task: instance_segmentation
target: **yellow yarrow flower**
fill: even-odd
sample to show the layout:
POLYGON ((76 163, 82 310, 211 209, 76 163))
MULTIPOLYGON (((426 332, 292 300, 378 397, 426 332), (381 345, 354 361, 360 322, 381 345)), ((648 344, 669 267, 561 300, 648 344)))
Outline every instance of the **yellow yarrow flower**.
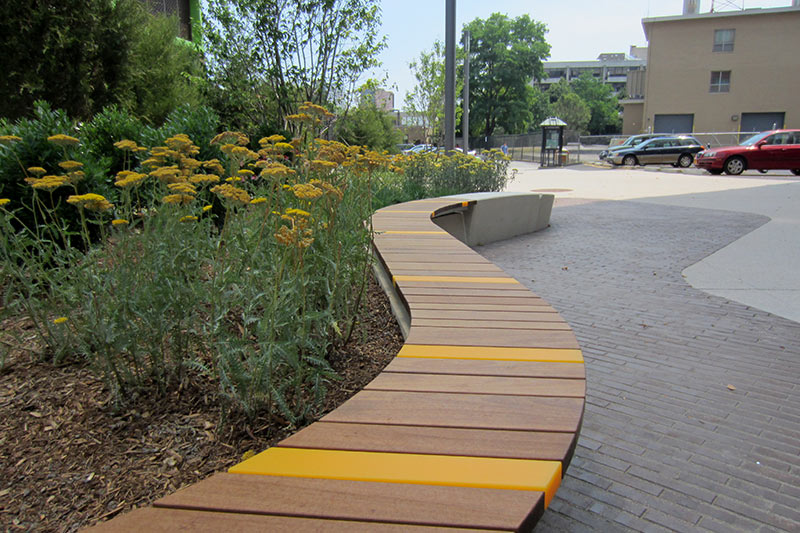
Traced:
POLYGON ((202 165, 203 167, 217 175, 221 175, 225 173, 225 171, 218 159, 210 159, 212 160, 205 161, 202 165))
POLYGON ((78 145, 80 143, 79 139, 68 135, 62 134, 58 134, 56 135, 50 136, 46 139, 52 143, 62 147, 69 147, 78 145))
POLYGON ((135 142, 130 140, 125 139, 114 143, 113 146, 120 150, 127 151, 139 151, 139 148, 135 142))
POLYGON ((44 168, 40 167, 28 167, 27 171, 37 176, 41 176, 47 172, 44 168))
POLYGON ((226 131, 219 134, 212 139, 209 144, 212 145, 218 144, 223 145, 231 144, 243 146, 249 144, 249 138, 241 132, 226 131))
POLYGON ((237 173, 239 176, 245 178, 254 176, 254 172, 248 169, 240 169, 237 173))
POLYGON ((193 222, 198 220, 198 216, 186 215, 188 216, 184 216, 179 219, 179 222, 185 223, 186 222, 193 222))
POLYGON ((14 143, 18 142, 22 140, 22 138, 15 135, 4 135, 0 136, 0 144, 7 146, 10 146, 14 143))
POLYGON ((192 202, 196 198, 190 194, 173 194, 162 197, 162 202, 168 204, 176 204, 185 205, 192 202))
POLYGON ((0 198, 0 207, 4 206, 10 203, 10 199, 6 198, 2 198, 1 200, 0 198))
POLYGON ((67 184, 67 178, 64 176, 47 175, 40 179, 35 179, 31 181, 32 188, 39 190, 53 191, 57 188, 67 184))
POLYGON ((251 199, 249 194, 244 190, 233 186, 229 184, 220 184, 210 189, 212 193, 216 194, 222 198, 234 201, 243 204, 249 204, 251 199))
POLYGON ((116 219, 112 220, 112 225, 115 226, 125 225, 129 224, 129 221, 125 219, 116 219))
POLYGON ((259 204, 264 203, 268 200, 267 199, 263 197, 259 197, 252 199, 250 202, 251 205, 255 205, 259 204))
POLYGON ((62 324, 68 321, 68 318, 63 316, 53 320, 53 323, 56 324, 62 324))
POLYGON ((68 161, 63 161, 57 164, 62 168, 67 171, 77 170, 83 167, 83 163, 77 161, 71 160, 66 160, 68 161))
POLYGON ((220 181, 220 179, 217 175, 211 174, 196 174, 189 177, 188 180, 190 183, 199 184, 205 184, 216 183, 220 181))
POLYGON ((113 205, 101 195, 92 193, 88 193, 83 195, 72 195, 68 197, 67 202, 81 208, 83 208, 94 211, 104 211, 113 208, 113 205))
POLYGON ((148 176, 144 174, 128 171, 122 171, 117 174, 117 180, 115 183, 115 185, 121 188, 125 188, 133 186, 137 186, 141 184, 148 176))
POLYGON ((311 200, 319 198, 323 193, 323 191, 313 185, 306 183, 302 184, 293 185, 292 189, 295 196, 300 199, 311 200))
POLYGON ((286 210, 286 214, 290 216, 310 217, 312 215, 308 212, 300 209, 292 208, 290 208, 286 210))
POLYGON ((212 205, 207 205, 202 208, 203 213, 204 212, 207 212, 211 210, 213 207, 212 205))
POLYGON ((185 194, 196 194, 197 190, 193 184, 185 182, 175 182, 177 183, 172 183, 167 186, 169 190, 185 194))
POLYGON ((283 135, 275 134, 268 137, 263 138, 259 140, 259 144, 263 147, 267 145, 281 142, 287 140, 283 135))
POLYGON ((180 175, 180 171, 177 167, 173 165, 174 166, 162 167, 157 169, 149 173, 149 175, 158 179, 165 183, 172 183, 178 180, 178 176, 180 175))
POLYGON ((276 178, 281 178, 290 176, 296 174, 296 171, 285 166, 285 165, 278 163, 268 163, 263 169, 260 174, 263 177, 268 176, 276 178))

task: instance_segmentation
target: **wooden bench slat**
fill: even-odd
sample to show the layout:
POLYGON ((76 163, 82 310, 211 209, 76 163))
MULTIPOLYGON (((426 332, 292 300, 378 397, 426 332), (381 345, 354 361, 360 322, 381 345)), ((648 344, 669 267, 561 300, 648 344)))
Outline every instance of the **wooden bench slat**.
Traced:
POLYGON ((103 533, 173 533, 177 532, 198 533, 214 533, 225 532, 248 533, 278 532, 293 533, 302 531, 327 533, 372 532, 400 533, 406 531, 423 533, 430 532, 450 533, 456 531, 480 531, 476 529, 458 529, 369 522, 361 522, 262 515, 223 513, 150 507, 138 509, 122 515, 110 521, 102 523, 91 529, 92 532, 103 533))
POLYGON ((470 277, 479 278, 483 277, 502 278, 508 278, 508 274, 502 271, 496 271, 478 270, 472 271, 460 269, 455 269, 449 268, 453 265, 441 264, 441 268, 432 267, 422 270, 410 270, 395 266, 392 267, 392 273, 394 276, 433 277, 470 277))
POLYGON ((507 308, 503 310, 463 310, 463 306, 458 306, 462 309, 432 309, 418 308, 415 306, 413 318, 426 319, 445 319, 501 321, 506 320, 515 321, 538 322, 552 322, 565 323, 563 319, 555 310, 538 310, 534 312, 526 311, 509 311, 507 308))
POLYGON ((447 263, 455 260, 460 263, 465 264, 493 264, 486 259, 470 250, 447 254, 434 254, 415 252, 402 253, 396 252, 390 252, 385 250, 377 251, 387 264, 394 261, 432 263, 447 263))
POLYGON ((546 509, 560 484, 562 463, 555 461, 548 461, 437 455, 350 451, 272 447, 230 468, 229 473, 242 474, 338 479, 430 485, 525 490, 544 492, 546 509))
POLYGON ((440 296, 428 295, 416 295, 407 293, 403 295, 407 302, 416 309, 439 309, 462 310, 467 309, 471 312, 476 311, 540 312, 556 313, 556 311, 544 300, 531 295, 527 297, 511 297, 463 296, 451 296, 444 300, 440 296))
POLYGON ((543 493, 525 491, 369 482, 343 480, 231 474, 218 474, 157 501, 154 505, 160 507, 267 515, 279 515, 309 518, 323 518, 363 522, 379 522, 514 531, 525 528, 543 509, 543 493))
POLYGON ((438 301, 443 302, 453 301, 452 298, 459 296, 485 298, 489 297, 510 298, 519 298, 533 300, 535 299, 527 289, 514 288, 519 286, 510 285, 506 288, 495 286, 488 288, 477 287, 473 285, 468 288, 449 288, 426 286, 417 286, 407 285, 402 288, 401 295, 405 297, 417 295, 424 296, 435 296, 438 301))
POLYGON ((404 270, 408 271, 415 270, 430 270, 439 267, 455 271, 484 272, 504 272, 502 269, 491 263, 467 263, 461 264, 457 263, 453 264, 443 263, 417 262, 403 261, 392 261, 392 270, 404 270))
POLYGON ((416 316, 412 315, 411 327, 436 327, 459 328, 467 328, 471 329, 477 326, 499 330, 513 329, 517 330, 558 331, 571 331, 571 328, 566 323, 559 321, 523 321, 501 320, 492 320, 491 318, 480 320, 476 318, 470 319, 422 318, 416 318, 416 316))
POLYGON ((501 396, 497 395, 375 391, 362 390, 336 409, 323 417, 322 421, 465 428, 570 432, 576 432, 580 426, 583 409, 583 400, 578 398, 551 398, 524 396, 501 396))
POLYGON ((576 438, 574 434, 561 432, 517 431, 430 427, 426 426, 408 426, 317 422, 303 429, 277 445, 288 447, 407 453, 493 457, 563 461, 570 457, 576 438))
POLYGON ((406 340, 407 344, 440 345, 452 345, 508 347, 554 348, 580 349, 572 331, 532 330, 500 330, 489 328, 472 328, 468 329, 460 328, 430 327, 412 327, 406 340))
POLYGON ((382 372, 388 373, 395 372, 433 374, 472 375, 495 376, 555 378, 570 379, 585 379, 585 370, 584 365, 571 363, 551 363, 547 362, 479 360, 428 358, 395 357, 382 372))
POLYGON ((577 379, 565 379, 518 377, 476 376, 406 373, 384 373, 380 374, 371 382, 363 390, 431 392, 510 395, 517 396, 564 397, 581 398, 585 397, 585 381, 577 379))

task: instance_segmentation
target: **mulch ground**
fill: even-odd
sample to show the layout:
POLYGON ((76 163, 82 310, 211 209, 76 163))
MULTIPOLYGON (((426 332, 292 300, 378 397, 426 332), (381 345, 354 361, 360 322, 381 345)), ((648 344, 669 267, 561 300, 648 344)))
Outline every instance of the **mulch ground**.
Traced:
MULTIPOLYGON (((11 352, 5 368, 0 373, 0 530, 75 531, 135 507, 146 505, 165 495, 240 462, 245 451, 261 451, 299 429, 275 422, 232 420, 220 423, 222 413, 216 400, 217 384, 196 375, 181 388, 160 396, 140 396, 121 409, 116 409, 103 382, 86 369, 76 365, 58 367, 36 361, 27 351, 11 352)), ((367 310, 348 344, 328 357, 342 380, 331 383, 322 415, 339 405, 369 382, 397 353, 403 341, 384 294, 373 281, 368 292, 367 310)), ((3 328, 25 328, 24 322, 2 324, 3 328)))

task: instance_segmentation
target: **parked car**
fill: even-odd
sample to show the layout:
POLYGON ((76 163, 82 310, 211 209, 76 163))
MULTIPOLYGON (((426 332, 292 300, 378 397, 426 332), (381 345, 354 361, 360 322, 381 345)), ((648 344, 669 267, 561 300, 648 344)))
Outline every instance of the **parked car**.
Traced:
POLYGON ((704 146, 694 137, 680 135, 655 138, 642 142, 636 146, 616 151, 607 158, 614 164, 631 166, 636 165, 659 164, 671 164, 675 166, 688 167, 692 165, 695 154, 704 150, 704 146))
POLYGON ((747 169, 758 170, 762 172, 774 169, 782 169, 789 170, 796 175, 800 175, 800 130, 784 130, 765 131, 749 138, 739 145, 709 149, 698 154, 695 164, 699 168, 705 169, 712 174, 718 175, 724 172, 733 175, 738 175, 747 169))
POLYGON ((611 146, 607 149, 600 152, 598 157, 602 160, 607 158, 611 154, 621 150, 633 147, 647 140, 654 138, 666 136, 668 134, 637 134, 629 137, 619 144, 611 146))
POLYGON ((434 145, 426 144, 419 144, 411 147, 411 148, 405 150, 401 153, 408 154, 419 154, 437 150, 434 145))

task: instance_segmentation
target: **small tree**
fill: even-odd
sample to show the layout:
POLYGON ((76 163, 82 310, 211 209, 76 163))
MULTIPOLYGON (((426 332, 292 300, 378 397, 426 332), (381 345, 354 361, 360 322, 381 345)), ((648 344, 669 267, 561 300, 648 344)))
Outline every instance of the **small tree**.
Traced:
POLYGON ((572 81, 571 86, 574 91, 584 102, 589 108, 591 115, 587 128, 590 134, 597 135, 620 132, 621 120, 619 113, 619 101, 611 86, 604 83, 588 74, 584 74, 572 81))
POLYGON ((526 131, 533 118, 529 104, 533 89, 530 84, 531 79, 541 77, 543 73, 542 60, 549 56, 550 47, 545 40, 546 26, 525 15, 512 19, 495 12, 487 20, 475 19, 464 27, 471 32, 470 112, 475 129, 472 133, 490 136, 498 127, 509 133, 526 131))
POLYGON ((352 145, 366 146, 379 151, 396 149, 396 145, 400 142, 401 134, 395 127, 391 114, 381 110, 375 104, 373 99, 364 95, 358 107, 352 109, 337 122, 337 137, 341 142, 352 145))
POLYGON ((442 42, 437 40, 429 52, 422 51, 419 57, 411 62, 409 66, 417 81, 415 88, 405 96, 404 111, 417 119, 425 131, 430 140, 438 140, 442 138, 444 130, 444 81, 445 77, 444 46, 442 42))

